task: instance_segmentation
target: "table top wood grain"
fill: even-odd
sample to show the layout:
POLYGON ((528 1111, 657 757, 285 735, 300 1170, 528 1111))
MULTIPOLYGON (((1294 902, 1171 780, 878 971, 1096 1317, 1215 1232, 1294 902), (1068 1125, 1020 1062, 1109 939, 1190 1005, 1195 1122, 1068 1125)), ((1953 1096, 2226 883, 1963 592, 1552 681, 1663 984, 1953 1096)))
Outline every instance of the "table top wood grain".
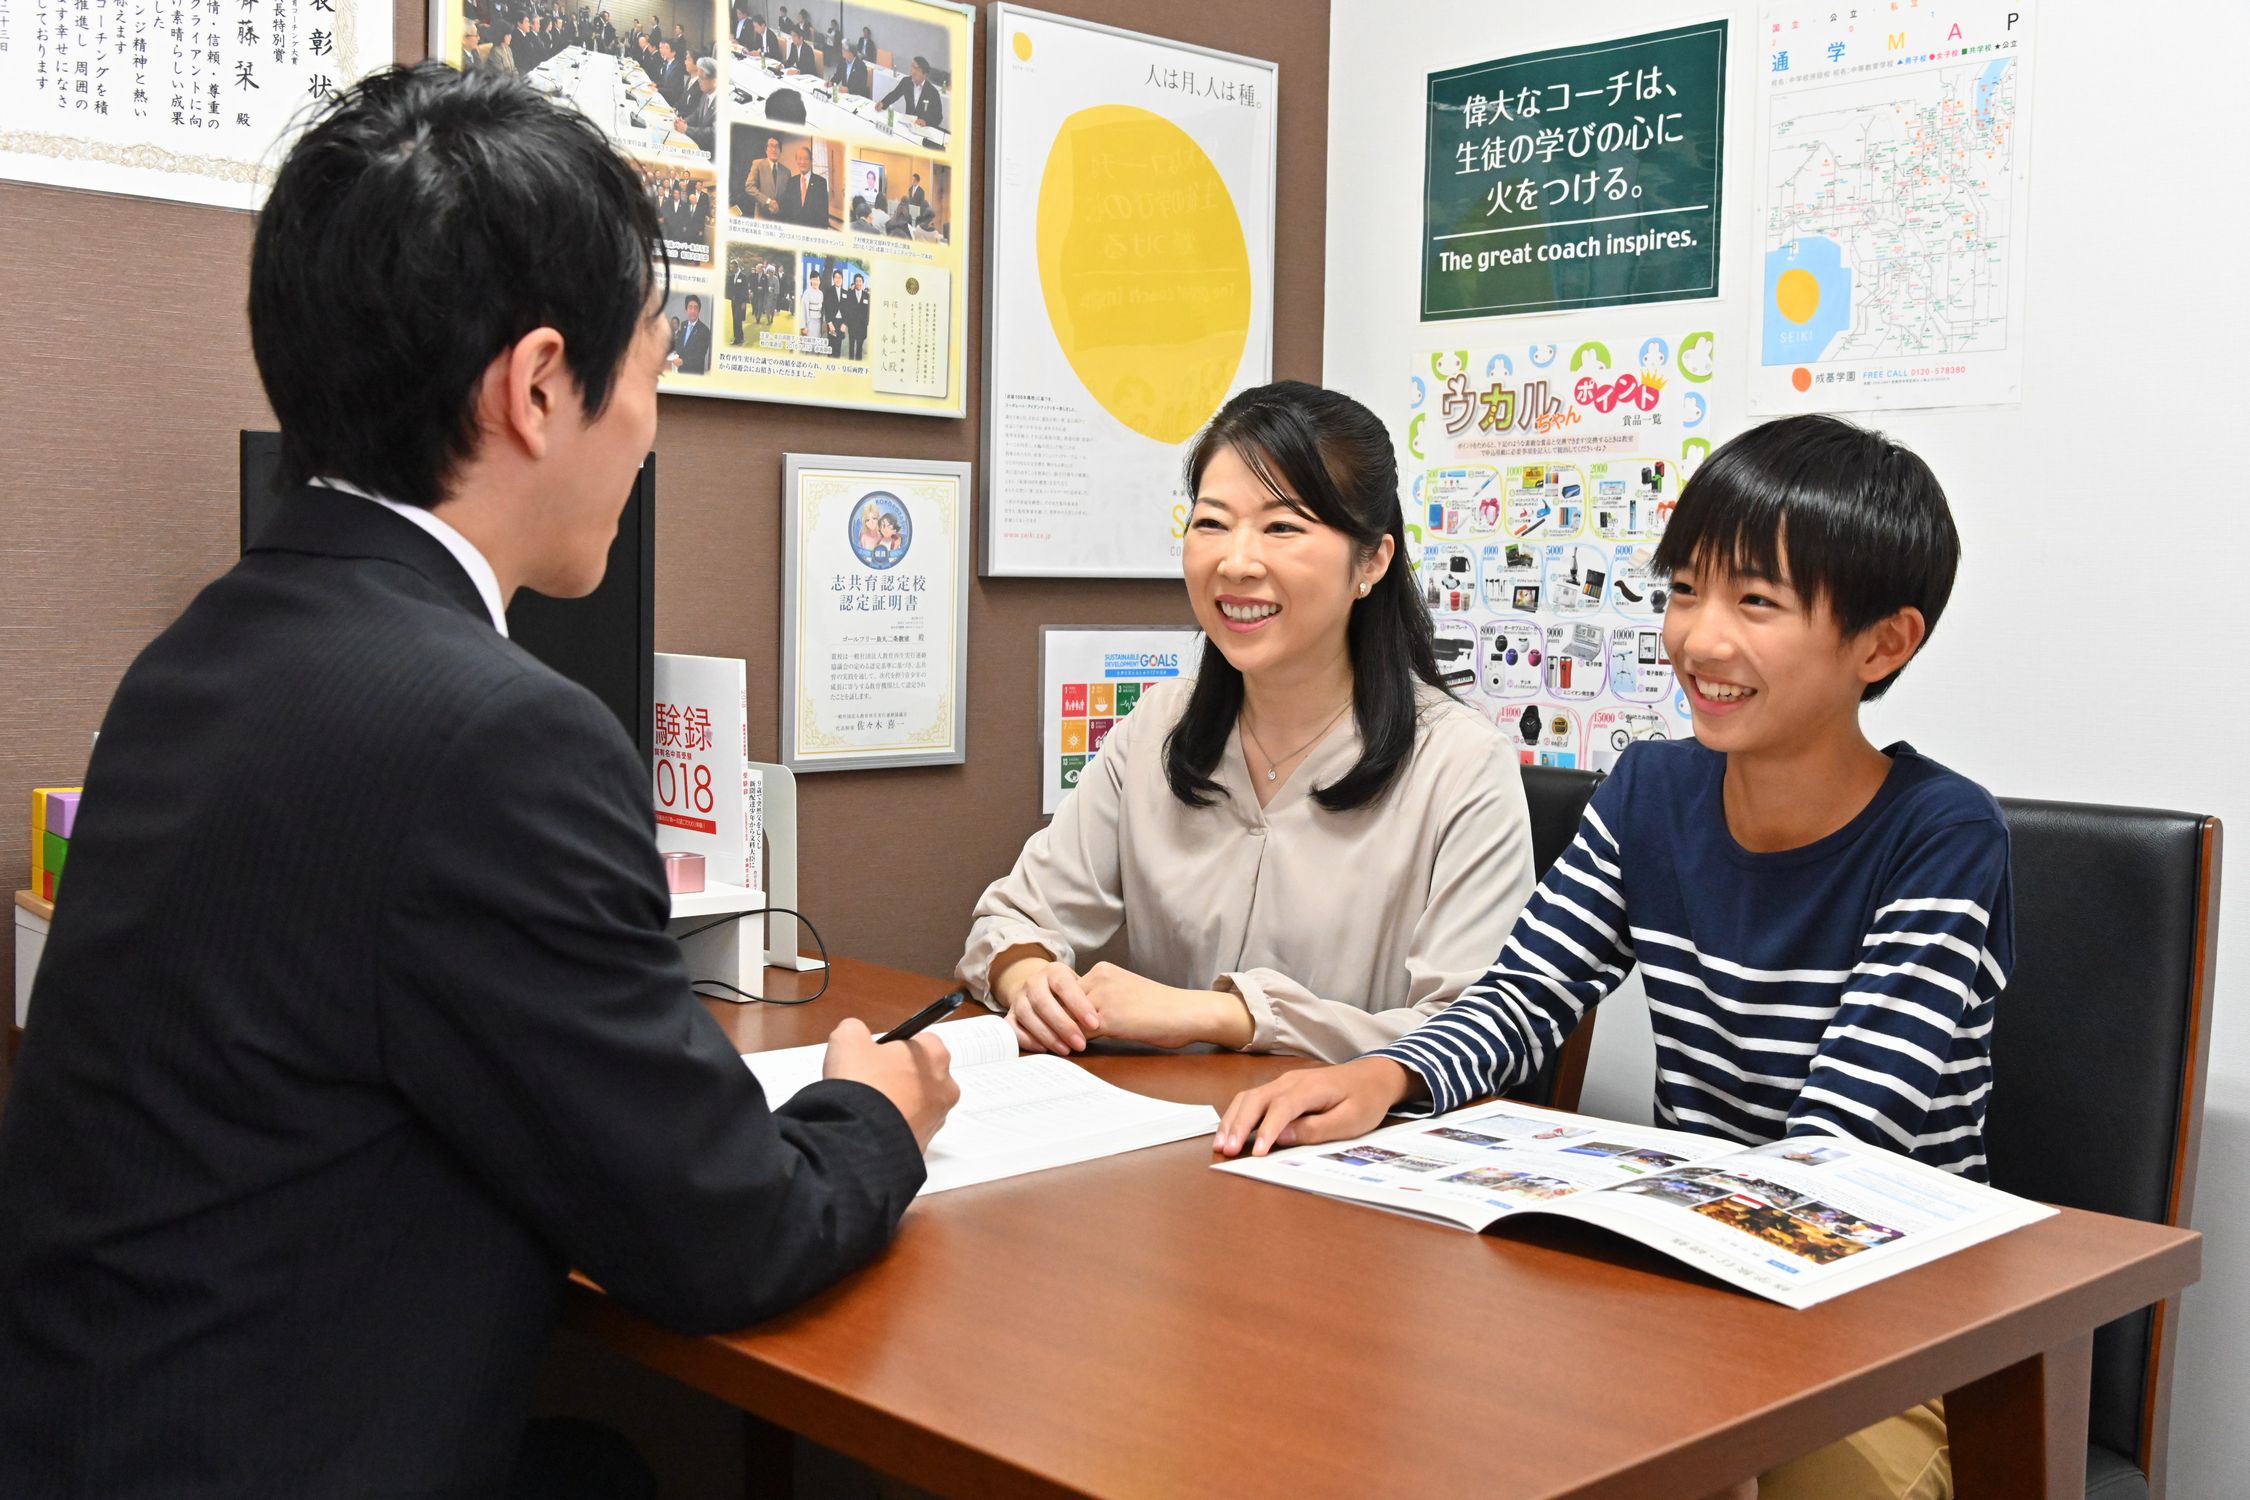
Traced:
MULTIPOLYGON (((1386 1494, 1612 1497, 1695 1496, 2080 1338, 2095 1326, 2174 1292, 2197 1277, 2201 1241, 2192 1232, 2072 1211, 1803 1312, 1724 1287, 1655 1253, 1577 1225, 1516 1225, 1482 1236, 1213 1172, 1207 1138, 932 1196, 915 1203, 887 1255, 814 1302, 748 1332, 702 1339, 655 1329, 582 1284, 572 1288, 570 1316, 629 1354, 737 1405, 943 1495, 1107 1496, 1386 1494)), ((840 960, 828 996, 802 1008, 711 1006, 744 1051, 818 1041, 845 1015, 881 1027, 943 992, 944 982, 840 960)), ((1149 1095, 1217 1106, 1296 1060, 1141 1053, 1086 1058, 1108 1081, 1149 1095)), ((810 994, 818 976, 768 971, 769 994, 810 994)))

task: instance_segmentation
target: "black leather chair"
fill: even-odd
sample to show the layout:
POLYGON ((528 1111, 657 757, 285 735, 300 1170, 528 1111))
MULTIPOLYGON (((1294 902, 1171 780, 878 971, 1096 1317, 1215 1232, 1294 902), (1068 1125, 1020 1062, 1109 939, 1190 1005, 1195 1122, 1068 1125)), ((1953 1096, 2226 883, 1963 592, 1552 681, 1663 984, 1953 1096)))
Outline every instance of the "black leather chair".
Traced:
MULTIPOLYGON (((2192 1210, 2211 1012, 2221 866, 2221 825, 2214 817, 2132 808, 2002 799, 2010 829, 2015 898, 2015 972, 1997 1007, 1986 1133, 1989 1171, 1995 1186, 2036 1200, 2172 1225, 2185 1225, 2192 1210)), ((2180 1307, 2175 1297, 2097 1331, 2092 1363, 2086 1495, 2107 1500, 2163 1496, 2171 1373, 2180 1307)))
MULTIPOLYGON (((1530 812, 1535 878, 1541 878, 1573 841, 1582 813, 1604 777, 1598 772, 1526 765, 1522 777, 1530 812)), ((1579 1102, 1597 1011, 1578 1026, 1561 1050, 1550 1056, 1532 1079, 1508 1092, 1508 1098, 1575 1111, 1579 1102)))

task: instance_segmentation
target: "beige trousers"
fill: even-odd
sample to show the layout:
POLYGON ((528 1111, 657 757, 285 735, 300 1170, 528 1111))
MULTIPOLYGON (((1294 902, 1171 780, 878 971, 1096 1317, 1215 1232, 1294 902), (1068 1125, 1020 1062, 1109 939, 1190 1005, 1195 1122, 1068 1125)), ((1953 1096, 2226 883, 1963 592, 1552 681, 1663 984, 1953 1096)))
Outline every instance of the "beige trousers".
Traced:
POLYGON ((1941 1397, 1869 1427, 1841 1441, 1761 1475, 1758 1490, 1759 1500, 1952 1500, 1953 1486, 1943 1402, 1941 1397))

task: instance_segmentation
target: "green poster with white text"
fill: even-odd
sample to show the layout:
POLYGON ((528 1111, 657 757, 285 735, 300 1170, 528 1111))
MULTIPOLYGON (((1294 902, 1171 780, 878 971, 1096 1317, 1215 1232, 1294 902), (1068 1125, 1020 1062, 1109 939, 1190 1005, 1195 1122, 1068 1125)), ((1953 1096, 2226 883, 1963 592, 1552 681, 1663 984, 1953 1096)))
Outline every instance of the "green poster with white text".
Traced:
POLYGON ((1718 295, 1727 23, 1715 21, 1495 60, 1428 75, 1421 317, 1426 321, 1706 298, 1718 295))

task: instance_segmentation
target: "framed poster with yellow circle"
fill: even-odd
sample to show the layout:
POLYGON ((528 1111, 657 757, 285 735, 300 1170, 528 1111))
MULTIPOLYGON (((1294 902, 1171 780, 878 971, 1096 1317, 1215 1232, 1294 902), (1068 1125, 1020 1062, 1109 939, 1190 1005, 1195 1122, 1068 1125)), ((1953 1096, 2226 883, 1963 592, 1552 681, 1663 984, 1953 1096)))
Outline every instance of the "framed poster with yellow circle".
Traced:
POLYGON ((1231 394, 1271 379, 1277 88, 1276 64, 1000 3, 988 11, 992 80, 988 209, 985 491, 982 571, 989 576, 1169 577, 1178 575, 1187 502, 1181 470, 1188 443, 1231 394))

